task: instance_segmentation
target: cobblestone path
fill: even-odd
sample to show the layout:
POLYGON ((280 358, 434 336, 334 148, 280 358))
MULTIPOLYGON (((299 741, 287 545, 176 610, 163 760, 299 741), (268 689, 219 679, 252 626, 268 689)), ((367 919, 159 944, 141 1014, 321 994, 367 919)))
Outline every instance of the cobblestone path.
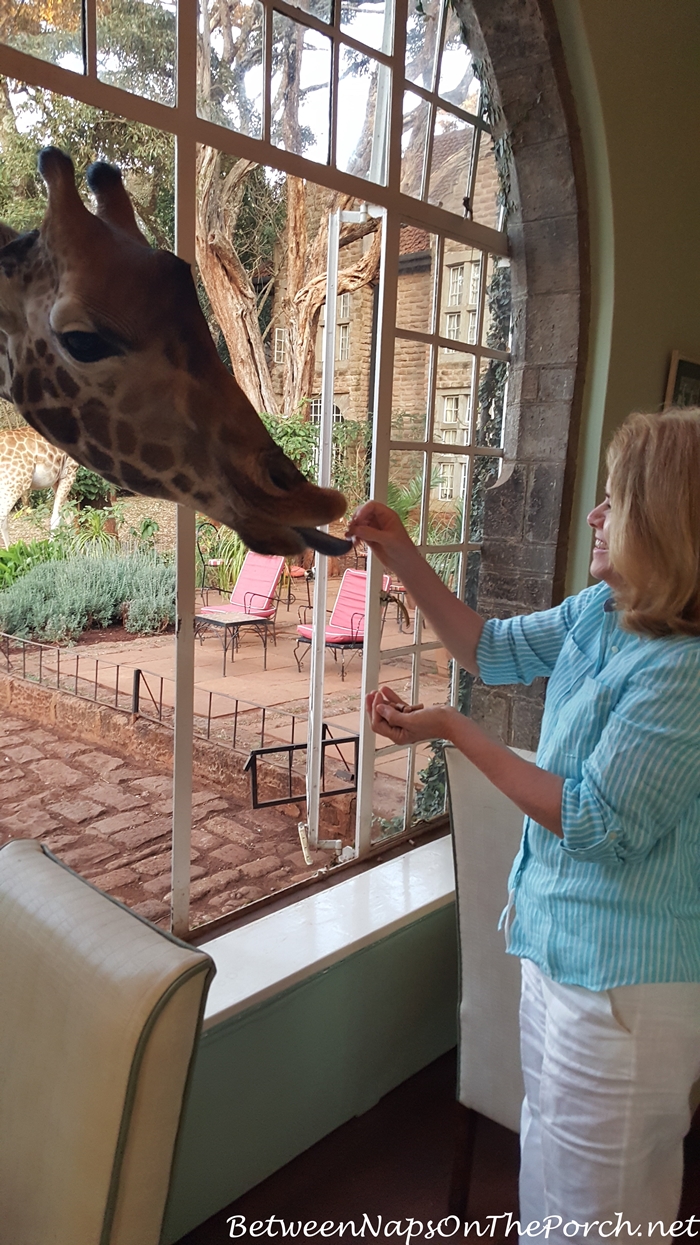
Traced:
MULTIPOLYGON (((66 735, 23 718, 5 717, 0 718, 0 845, 13 838, 36 838, 77 872, 142 915, 165 927, 169 920, 172 778, 169 772, 94 745, 74 741, 66 735)), ((233 797, 195 780, 193 800, 191 923, 193 927, 313 875, 331 859, 328 851, 313 852, 311 867, 305 864, 297 833, 299 806, 254 811, 233 797)))

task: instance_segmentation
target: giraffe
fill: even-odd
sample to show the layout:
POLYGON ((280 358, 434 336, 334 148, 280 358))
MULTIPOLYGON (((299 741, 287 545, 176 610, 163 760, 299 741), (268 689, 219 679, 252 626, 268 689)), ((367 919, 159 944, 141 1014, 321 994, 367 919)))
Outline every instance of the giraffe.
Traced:
POLYGON ((274 443, 247 398, 219 358, 199 303, 189 265, 168 251, 152 249, 140 230, 118 168, 101 161, 90 166, 86 177, 96 203, 95 214, 85 206, 78 192, 72 160, 56 147, 42 150, 38 167, 48 189, 47 211, 39 229, 20 235, 0 224, 0 395, 14 402, 30 426, 63 452, 121 488, 187 505, 237 530, 247 546, 258 553, 295 555, 308 546, 325 553, 346 552, 350 544, 315 530, 344 514, 346 500, 338 491, 313 486, 274 443))
POLYGON ((17 428, 0 431, 0 534, 5 548, 9 547, 9 536, 8 517, 14 505, 20 497, 27 498, 31 489, 53 488, 55 496, 50 525, 52 532, 59 525, 61 508, 68 497, 80 465, 58 448, 47 441, 31 428, 17 428))

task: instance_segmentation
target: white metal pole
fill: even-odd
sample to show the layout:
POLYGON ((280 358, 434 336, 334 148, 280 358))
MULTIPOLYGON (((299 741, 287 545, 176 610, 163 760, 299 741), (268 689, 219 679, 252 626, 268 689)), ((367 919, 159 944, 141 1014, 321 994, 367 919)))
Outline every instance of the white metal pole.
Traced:
MULTIPOLYGON (((378 341, 374 415, 374 441, 372 467, 371 496, 380 501, 386 500, 389 465, 394 352, 395 306, 397 288, 400 222, 396 217, 389 219, 385 216, 383 226, 381 270, 379 293, 378 341)), ((380 562, 369 553, 368 564, 366 616, 360 708, 360 744, 357 783, 357 807, 355 853, 359 856, 366 852, 371 844, 372 811, 375 757, 375 739, 364 710, 365 694, 377 687, 380 664, 381 626, 381 610, 380 595, 383 570, 380 562)))
MULTIPOLYGON (((195 512, 178 505, 176 525, 176 664, 174 730, 171 929, 177 936, 184 936, 189 930, 191 829, 192 821, 192 759, 194 676, 195 512)), ((193 135, 180 132, 176 140, 176 249, 179 256, 194 265, 195 259, 196 143, 193 135)), ((182 115, 194 117, 196 110, 196 32, 197 10, 196 0, 178 0, 177 96, 182 115)))
MULTIPOLYGON (((319 827, 324 699, 325 636, 328 562, 325 556, 317 554, 315 560, 315 578, 308 731, 306 781, 307 803, 306 833, 310 847, 319 847, 319 827)), ((326 300, 323 361, 318 481, 322 487, 329 487, 331 482, 334 379, 339 242, 340 236, 340 211, 329 214, 326 300)))

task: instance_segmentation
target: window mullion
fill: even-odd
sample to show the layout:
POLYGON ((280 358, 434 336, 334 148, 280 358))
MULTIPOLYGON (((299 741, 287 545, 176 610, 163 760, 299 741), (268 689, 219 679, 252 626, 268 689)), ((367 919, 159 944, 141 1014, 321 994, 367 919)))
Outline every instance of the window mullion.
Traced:
MULTIPOLYGON (((192 822, 192 773, 194 682, 195 542, 195 512, 178 505, 176 521, 176 677, 174 713, 171 926, 175 935, 184 936, 189 930, 191 834, 192 822)), ((192 126, 183 125, 176 138, 176 177, 175 181, 176 249, 182 259, 195 266, 196 146, 192 126)), ((191 36, 196 29, 197 11, 196 0, 178 0, 177 82, 178 109, 184 118, 193 116, 196 106, 196 39, 191 36)))

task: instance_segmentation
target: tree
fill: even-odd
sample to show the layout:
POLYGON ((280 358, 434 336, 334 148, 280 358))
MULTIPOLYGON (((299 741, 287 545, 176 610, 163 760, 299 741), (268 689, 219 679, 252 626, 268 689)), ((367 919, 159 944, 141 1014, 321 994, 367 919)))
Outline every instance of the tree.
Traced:
MULTIPOLYGON (((258 251, 257 268, 243 263, 241 252, 248 234, 239 228, 247 187, 258 169, 251 161, 232 162, 221 153, 205 148, 199 153, 198 174, 197 259, 211 305, 225 339, 237 378, 257 409, 275 413, 279 404, 269 373, 265 341, 274 326, 271 311, 273 286, 284 277, 284 295, 275 299, 275 320, 283 322, 287 335, 282 409, 294 411, 312 393, 318 323, 325 297, 328 212, 350 206, 350 199, 310 187, 296 177, 277 178, 263 173, 270 200, 284 193, 284 233, 258 251)), ((262 27, 256 7, 238 0, 212 0, 202 15, 198 64, 200 108, 215 122, 234 125, 253 136, 261 132, 261 100, 250 83, 262 62, 262 27)), ((314 143, 316 135, 304 120, 305 103, 322 85, 302 82, 307 35, 302 25, 280 17, 273 32, 273 71, 276 88, 271 105, 274 138, 286 149, 302 154, 314 143)), ((338 293, 351 292, 375 281, 379 265, 379 236, 368 249, 339 274, 338 293)), ((341 245, 346 247, 367 233, 378 233, 375 220, 362 226, 344 227, 341 245)), ((366 145, 367 122, 358 150, 366 145)), ((372 91, 371 83, 366 111, 370 116, 372 91)))
MULTIPOLYGON (((287 331, 282 409, 297 410, 312 393, 318 321, 324 303, 328 212, 350 206, 350 200, 204 146, 198 153, 196 252, 205 310, 222 355, 258 411, 275 412, 279 405, 268 367, 269 335, 281 321, 287 331)), ((69 150, 79 170, 98 157, 119 163, 139 217, 150 240, 157 246, 172 247, 174 207, 173 143, 170 136, 34 88, 7 82, 0 85, 0 214, 18 230, 35 226, 43 213, 44 191, 36 172, 36 150, 49 142, 69 150)), ((212 0, 202 5, 198 41, 198 96, 201 113, 253 136, 261 132, 260 68, 262 60, 262 26, 258 6, 245 0, 212 0)), ((166 5, 104 0, 99 12, 98 57, 102 79, 168 103, 174 96, 175 18, 166 5)), ((305 153, 318 137, 307 119, 308 106, 325 84, 303 81, 313 38, 300 24, 276 15, 273 43, 273 138, 288 150, 305 153)), ((15 44, 56 60, 80 54, 79 1, 28 0, 3 17, 3 36, 15 44)), ((380 249, 377 222, 370 219, 365 226, 344 227, 341 245, 345 248, 371 231, 377 234, 368 250, 357 253, 340 274, 339 293, 355 291, 377 279, 380 249)), ((369 82, 365 126, 350 166, 358 172, 366 165, 377 84, 369 82)), ((346 74, 366 72, 361 58, 346 65, 346 74)), ((359 0, 347 7, 350 18, 372 0, 359 0)))

